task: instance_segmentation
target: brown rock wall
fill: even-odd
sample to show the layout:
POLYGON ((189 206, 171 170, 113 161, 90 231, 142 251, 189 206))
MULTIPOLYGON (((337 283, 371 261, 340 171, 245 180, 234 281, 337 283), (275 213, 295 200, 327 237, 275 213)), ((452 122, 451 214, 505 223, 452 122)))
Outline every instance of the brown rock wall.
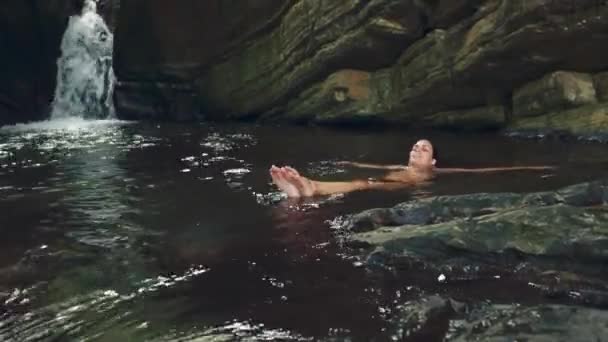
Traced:
POLYGON ((513 99, 513 114, 515 117, 536 116, 547 113, 576 107, 597 102, 596 93, 592 76, 590 74, 562 71, 558 71, 547 75, 539 80, 531 82, 520 88, 515 91, 513 99))

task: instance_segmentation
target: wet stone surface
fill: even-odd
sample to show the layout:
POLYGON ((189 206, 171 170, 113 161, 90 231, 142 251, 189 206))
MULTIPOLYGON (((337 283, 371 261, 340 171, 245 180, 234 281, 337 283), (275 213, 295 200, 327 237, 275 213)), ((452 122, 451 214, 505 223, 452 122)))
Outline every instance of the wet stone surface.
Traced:
POLYGON ((608 312, 601 310, 559 305, 545 305, 534 307, 524 307, 516 305, 483 305, 472 310, 465 319, 451 321, 446 340, 451 341, 517 341, 522 340, 545 341, 603 341, 608 335, 608 312))
POLYGON ((384 260, 398 263, 397 258, 412 258, 425 260, 429 263, 445 263, 456 255, 464 256, 468 254, 487 259, 492 263, 496 261, 509 263, 509 255, 538 259, 543 258, 551 264, 559 264, 559 258, 567 259, 567 263, 594 264, 602 265, 608 258, 608 209, 605 205, 608 201, 608 188, 606 180, 570 186, 554 192, 542 192, 527 194, 478 194, 458 196, 439 196, 412 203, 403 203, 391 208, 370 210, 354 215, 344 223, 343 229, 355 232, 349 239, 352 246, 361 247, 369 263, 382 264, 384 260))
POLYGON ((414 301, 402 301, 395 310, 394 335, 403 340, 436 339, 439 334, 449 341, 511 341, 515 340, 562 341, 582 341, 601 340, 607 336, 608 283, 606 278, 608 257, 608 180, 599 180, 570 186, 554 191, 524 194, 506 193, 439 196, 399 204, 390 208, 371 209, 343 219, 340 229, 347 246, 364 260, 369 269, 387 269, 404 282, 411 282, 412 274, 422 270, 435 272, 438 296, 429 292, 414 301), (488 288, 479 287, 479 296, 498 288, 520 298, 520 304, 508 305, 501 296, 489 295, 486 302, 470 302, 457 287, 486 281, 488 288), (558 304, 543 304, 539 298, 558 304), (536 292, 530 297, 523 293, 536 292))

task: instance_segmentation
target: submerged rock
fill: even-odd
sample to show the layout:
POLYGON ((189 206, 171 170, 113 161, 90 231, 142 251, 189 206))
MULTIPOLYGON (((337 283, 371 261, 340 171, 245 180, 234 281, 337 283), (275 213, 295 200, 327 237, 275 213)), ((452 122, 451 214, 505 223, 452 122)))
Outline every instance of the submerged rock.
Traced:
POLYGON ((483 260, 492 263, 505 263, 504 256, 514 253, 520 261, 525 258, 552 260, 551 265, 559 264, 559 260, 569 260, 577 264, 597 265, 596 272, 601 272, 602 266, 608 263, 608 180, 570 186, 557 191, 526 194, 503 193, 497 194, 478 194, 455 196, 441 196, 399 204, 392 208, 374 209, 354 215, 345 221, 342 228, 353 233, 349 240, 351 245, 359 247, 370 264, 391 265, 414 259, 433 265, 445 265, 454 262, 473 264, 483 260))
POLYGON ((545 305, 529 307, 514 305, 481 305, 470 312, 465 319, 450 321, 450 328, 446 337, 446 341, 570 341, 602 341, 608 334, 608 311, 575 306, 553 305, 545 305))
POLYGON ((563 111, 554 112, 540 116, 518 119, 509 125, 510 134, 522 136, 532 136, 562 135, 566 137, 575 136, 588 140, 602 141, 603 142, 608 141, 608 103, 598 103, 579 107, 563 111))
POLYGON ((556 191, 540 192, 528 194, 502 193, 492 194, 488 193, 453 196, 441 196, 424 199, 413 202, 406 202, 398 204, 391 208, 378 208, 368 210, 350 217, 346 225, 347 229, 356 232, 362 232, 376 229, 382 226, 417 225, 424 225, 449 221, 459 218, 469 218, 498 212, 502 210, 518 208, 524 206, 543 206, 559 204, 566 204, 576 206, 589 206, 608 202, 608 192, 606 188, 607 181, 597 181, 597 182, 577 184, 556 191))
POLYGON ((462 303, 436 295, 421 297, 417 300, 403 303, 396 306, 391 321, 391 335, 394 340, 440 340, 445 334, 447 329, 437 328, 443 325, 447 328, 447 324, 441 324, 457 315, 465 313, 466 305, 462 303))
POLYGON ((495 213, 472 218, 456 219, 441 223, 421 226, 401 226, 390 229, 381 229, 371 232, 358 234, 354 238, 359 241, 381 246, 385 252, 403 255, 411 253, 418 255, 426 253, 426 245, 435 245, 439 242, 447 248, 449 247, 476 253, 500 253, 511 250, 533 255, 597 258, 608 260, 608 209, 583 209, 561 204, 536 208, 508 209, 495 213))
POLYGON ((587 341, 600 341, 608 332, 608 311, 578 306, 556 305, 547 304, 526 306, 517 304, 513 305, 485 303, 470 303, 460 302, 437 295, 427 295, 414 300, 397 304, 391 313, 390 324, 390 334, 393 340, 456 341, 587 341))

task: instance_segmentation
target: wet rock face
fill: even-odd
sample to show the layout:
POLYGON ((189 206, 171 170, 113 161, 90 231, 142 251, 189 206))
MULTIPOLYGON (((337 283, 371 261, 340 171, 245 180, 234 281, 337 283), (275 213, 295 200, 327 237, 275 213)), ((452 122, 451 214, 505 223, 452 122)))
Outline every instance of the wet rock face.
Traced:
POLYGON ((194 2, 189 1, 168 5, 157 1, 123 0, 117 39, 118 80, 136 83, 169 82, 190 84, 203 112, 216 119, 252 117, 270 120, 333 122, 374 121, 427 124, 433 126, 475 127, 481 129, 507 126, 513 108, 525 115, 548 115, 604 101, 602 77, 589 76, 608 70, 608 36, 602 33, 608 31, 608 2, 593 0, 572 1, 474 0, 343 1, 339 2, 293 1, 194 2), (543 91, 550 88, 556 90, 557 98, 544 98, 543 91), (541 102, 539 109, 531 109, 536 98, 541 102), (547 81, 544 86, 534 86, 542 79, 547 81), (498 111, 507 119, 499 119, 498 111))
POLYGON ((294 1, 270 0, 223 1, 219 0, 203 1, 187 0, 176 3, 159 0, 121 0, 120 5, 120 13, 117 24, 115 69, 120 76, 120 81, 138 81, 190 80, 197 77, 203 67, 227 53, 230 47, 234 48, 231 52, 236 53, 250 43, 249 38, 257 33, 263 36, 258 30, 272 30, 278 18, 294 1))
POLYGON ((451 328, 448 332, 446 340, 451 341, 514 341, 523 340, 546 341, 591 341, 602 340, 608 333, 608 328, 605 323, 608 318, 608 314, 605 310, 601 310, 579 307, 560 305, 545 305, 528 307, 511 305, 482 305, 471 310, 464 319, 458 319, 451 322, 451 328))
POLYGON ((558 71, 547 75, 541 79, 527 84, 516 91, 513 98, 513 120, 509 124, 509 129, 519 134, 552 134, 556 132, 571 134, 602 141, 607 141, 606 134, 608 130, 608 105, 606 94, 608 84, 605 72, 593 74, 558 71))
POLYGON ((413 259, 420 260, 432 267, 440 268, 459 258, 475 260, 493 260, 498 255, 515 254, 532 258, 543 258, 557 264, 562 260, 573 258, 580 264, 608 263, 608 213, 606 205, 608 201, 608 184, 605 180, 568 187, 555 192, 532 193, 527 195, 513 194, 478 194, 458 196, 442 196, 398 205, 392 208, 369 210, 351 217, 343 228, 354 233, 351 239, 351 245, 361 248, 368 261, 375 265, 397 265, 403 260, 413 259))
POLYGON ((607 332, 605 307, 608 303, 608 286, 606 282, 608 259, 608 179, 570 186, 559 190, 526 194, 504 193, 433 197, 400 204, 390 208, 371 209, 341 220, 339 235, 345 235, 348 251, 364 259, 369 270, 389 270, 402 285, 396 296, 396 305, 390 313, 390 333, 394 340, 499 341, 527 340, 552 341, 584 341, 601 339, 607 332), (467 297, 466 288, 471 288, 472 298, 467 297), (506 303, 499 293, 507 296, 506 303), (497 304, 518 302, 514 305, 497 304), (416 284, 425 284, 421 289, 416 284))
POLYGON ((513 102, 513 114, 515 117, 526 116, 535 116, 589 104, 597 103, 596 92, 592 76, 588 74, 559 71, 548 75, 537 81, 530 83, 515 91, 513 102))
POLYGON ((331 2, 305 1, 246 1, 237 3, 213 1, 203 3, 191 1, 168 5, 157 1, 122 1, 117 41, 116 69, 119 80, 144 83, 148 80, 197 84, 197 94, 207 113, 216 114, 216 118, 237 117, 264 114, 271 118, 287 99, 299 94, 334 71, 344 68, 356 68, 362 70, 374 70, 392 64, 406 47, 423 35, 431 19, 445 26, 459 20, 473 9, 479 1, 459 1, 446 6, 448 2, 375 0, 370 2, 353 1, 331 2))
MULTIPOLYGON (((114 66, 118 80, 115 91, 115 98, 118 114, 130 119, 165 119, 189 120, 202 118, 201 111, 206 97, 195 89, 195 82, 207 67, 239 53, 256 40, 252 37, 261 37, 275 29, 281 17, 295 1, 268 0, 224 1, 220 0, 202 1, 191 0, 176 2, 157 0, 121 0, 120 13, 116 25, 114 66)), ((226 76, 225 82, 230 82, 226 76)))
POLYGON ((430 295, 396 305, 391 322, 391 336, 393 340, 406 341, 412 340, 437 341, 517 341, 521 340, 540 341, 590 341, 601 340, 608 332, 605 322, 608 317, 607 311, 581 306, 553 305, 514 305, 479 303, 465 303, 435 295, 430 295))
POLYGON ((287 12, 278 29, 258 40, 241 54, 212 67, 199 80, 201 94, 210 94, 208 104, 232 118, 249 113, 269 113, 279 110, 284 103, 304 89, 328 76, 332 71, 343 69, 373 70, 390 65, 398 56, 402 50, 423 35, 422 10, 411 1, 400 2, 381 0, 366 2, 354 1, 328 2, 300 1, 287 12))

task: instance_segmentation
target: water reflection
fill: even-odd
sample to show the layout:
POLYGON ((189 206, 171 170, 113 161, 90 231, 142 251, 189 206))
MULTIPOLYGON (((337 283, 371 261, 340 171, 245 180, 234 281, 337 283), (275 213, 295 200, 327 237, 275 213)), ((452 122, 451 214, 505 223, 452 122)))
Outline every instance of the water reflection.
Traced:
POLYGON ((450 291, 472 300, 497 300, 516 302, 538 290, 526 286, 506 295, 494 278, 456 285, 450 290, 437 282, 437 275, 412 266, 411 278, 398 280, 389 272, 371 271, 341 244, 339 225, 348 214, 375 207, 386 207, 435 195, 477 192, 549 190, 605 174, 605 146, 544 144, 477 137, 465 139, 436 135, 437 144, 454 148, 441 154, 443 166, 481 166, 523 163, 560 163, 568 158, 575 166, 562 168, 552 177, 538 180, 539 174, 493 175, 476 178, 446 178, 418 189, 389 192, 373 191, 294 201, 286 198, 271 185, 267 168, 272 164, 289 164, 321 180, 339 180, 375 176, 365 171, 335 166, 335 160, 354 160, 388 164, 400 161, 411 139, 401 133, 386 132, 382 134, 248 126, 219 126, 70 120, 0 128, 0 225, 3 235, 0 250, 0 340, 18 341, 63 339, 152 340, 241 339, 248 340, 390 339, 396 303, 418 300, 430 293, 450 291), (585 155, 597 156, 590 166, 585 155))
MULTIPOLYGON (((22 183, 18 186, 10 185, 2 187, 22 196, 7 196, 3 198, 2 206, 35 209, 38 200, 44 199, 38 222, 30 222, 26 227, 35 240, 42 237, 50 240, 40 247, 34 245, 24 252, 26 257, 18 261, 17 266, 7 269, 8 276, 30 283, 29 274, 42 272, 34 284, 22 289, 15 288, 5 303, 18 313, 21 308, 42 307, 22 316, 33 323, 15 328, 12 323, 16 316, 9 316, 7 336, 18 340, 36 339, 56 323, 53 334, 66 333, 82 325, 88 326, 101 318, 90 317, 94 312, 103 313, 117 302, 110 305, 106 299, 119 296, 116 291, 123 293, 140 286, 132 296, 155 290, 158 286, 172 286, 175 282, 190 279, 189 272, 182 277, 158 278, 160 282, 152 284, 144 279, 155 274, 154 270, 146 270, 148 264, 142 249, 146 236, 150 234, 130 218, 141 214, 133 203, 139 200, 130 195, 129 190, 133 181, 122 167, 128 150, 154 146, 154 138, 149 139, 136 135, 129 135, 123 128, 130 123, 114 121, 87 121, 72 119, 59 122, 55 121, 28 125, 20 125, 4 128, 3 132, 7 138, 2 147, 5 155, 11 156, 17 161, 6 164, 5 170, 16 175, 9 181, 22 183), (32 165, 43 168, 45 173, 26 174, 25 171, 32 165), (69 305, 76 294, 78 304, 69 305), (52 314, 56 318, 48 319, 47 314, 52 314), (89 318, 83 322, 81 316, 89 318)), ((4 217, 3 227, 13 226, 25 218, 20 214, 4 217)))

